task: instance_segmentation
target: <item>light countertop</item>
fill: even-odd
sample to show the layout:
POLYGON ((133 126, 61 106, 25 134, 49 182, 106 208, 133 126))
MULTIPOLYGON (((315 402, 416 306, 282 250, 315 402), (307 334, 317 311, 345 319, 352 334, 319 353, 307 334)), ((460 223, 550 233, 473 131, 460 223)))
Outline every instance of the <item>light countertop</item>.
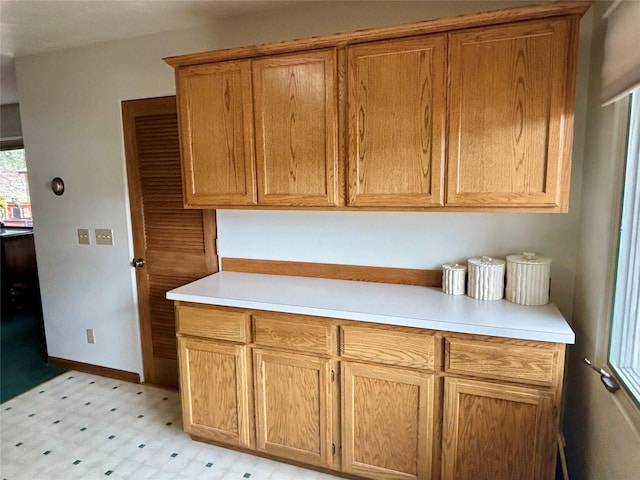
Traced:
POLYGON ((455 296, 445 294, 438 288, 355 281, 231 272, 222 271, 167 292, 166 297, 170 300, 335 318, 463 333, 572 344, 575 340, 574 333, 555 305, 549 304, 542 306, 522 306, 505 300, 491 301, 479 301, 465 295, 455 296))
POLYGON ((0 237, 3 238, 16 237, 18 236, 33 235, 33 229, 8 228, 2 227, 0 230, 0 237))

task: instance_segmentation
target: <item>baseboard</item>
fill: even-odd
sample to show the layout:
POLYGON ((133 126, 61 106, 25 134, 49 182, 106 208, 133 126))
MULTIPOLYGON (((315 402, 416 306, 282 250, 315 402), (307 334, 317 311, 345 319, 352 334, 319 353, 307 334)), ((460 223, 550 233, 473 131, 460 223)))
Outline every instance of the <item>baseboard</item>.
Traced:
POLYGON ((137 373, 100 366, 49 356, 47 360, 49 364, 72 370, 101 376, 134 383, 140 383, 140 375, 137 373))

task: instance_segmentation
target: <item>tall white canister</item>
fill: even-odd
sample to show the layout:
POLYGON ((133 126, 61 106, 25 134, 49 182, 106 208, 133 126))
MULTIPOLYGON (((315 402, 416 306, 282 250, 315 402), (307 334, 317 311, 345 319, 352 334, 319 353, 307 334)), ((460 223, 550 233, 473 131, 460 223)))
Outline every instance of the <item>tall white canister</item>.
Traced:
POLYGON ((468 283, 467 294, 471 297, 480 300, 499 300, 503 298, 504 292, 505 260, 496 259, 486 256, 478 258, 472 258, 468 260, 468 283))
POLYGON ((547 304, 549 300, 550 274, 550 267, 552 259, 538 256, 534 253, 526 252, 520 255, 509 255, 506 257, 507 261, 507 274, 506 299, 517 304, 532 306, 543 305, 547 304))

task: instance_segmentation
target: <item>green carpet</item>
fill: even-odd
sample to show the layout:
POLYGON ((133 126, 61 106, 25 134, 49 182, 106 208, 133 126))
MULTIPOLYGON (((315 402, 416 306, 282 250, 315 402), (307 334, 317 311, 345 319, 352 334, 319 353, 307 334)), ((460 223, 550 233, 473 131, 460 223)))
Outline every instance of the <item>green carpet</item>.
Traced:
POLYGON ((0 404, 64 372, 63 368, 53 366, 46 364, 46 346, 42 326, 42 319, 39 313, 25 311, 2 317, 0 325, 0 404))

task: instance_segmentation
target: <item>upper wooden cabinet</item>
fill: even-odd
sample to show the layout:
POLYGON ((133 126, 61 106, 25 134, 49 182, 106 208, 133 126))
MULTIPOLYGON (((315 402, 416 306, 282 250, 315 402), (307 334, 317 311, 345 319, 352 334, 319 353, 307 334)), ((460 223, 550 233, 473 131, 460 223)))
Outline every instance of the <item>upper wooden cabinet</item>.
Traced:
POLYGON ((320 37, 173 57, 165 60, 176 69, 186 207, 288 208, 401 210, 568 212, 571 169, 575 82, 580 17, 592 3, 588 1, 562 1, 320 37))
POLYGON ((258 191, 258 204, 263 205, 317 206, 337 205, 337 178, 338 174, 337 151, 337 109, 335 48, 321 51, 263 58, 252 62, 258 191))
POLYGON ((348 171, 349 178, 348 205, 411 207, 423 207, 442 205, 443 195, 444 148, 446 43, 445 34, 370 43, 347 48, 348 68, 348 171))
POLYGON ((338 204, 337 105, 335 48, 318 51, 268 57, 259 59, 221 62, 178 69, 176 74, 178 95, 185 207, 204 207, 262 205, 297 206, 329 206, 338 204))
POLYGON ((211 207, 226 205, 256 205, 255 178, 253 156, 253 134, 251 88, 251 70, 250 61, 225 62, 208 65, 199 65, 178 70, 176 75, 179 111, 179 119, 184 197, 186 206, 211 207))
POLYGON ((575 52, 572 48, 572 18, 559 18, 487 28, 471 29, 450 34, 450 65, 447 204, 459 206, 516 206, 548 207, 566 211, 569 193, 575 64, 575 52))

